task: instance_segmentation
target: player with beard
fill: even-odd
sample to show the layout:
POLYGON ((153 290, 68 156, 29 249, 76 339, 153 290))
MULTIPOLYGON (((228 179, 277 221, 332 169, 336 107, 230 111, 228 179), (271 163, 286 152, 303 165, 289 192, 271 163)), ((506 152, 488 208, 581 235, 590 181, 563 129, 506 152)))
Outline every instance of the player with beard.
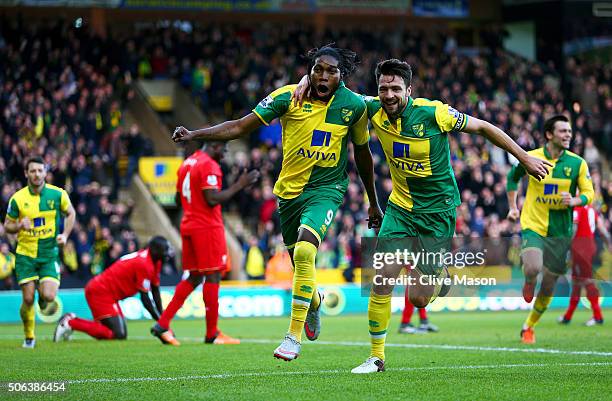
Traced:
POLYGON ((287 85, 276 90, 260 102, 250 114, 238 120, 228 121, 215 126, 194 131, 178 126, 172 138, 177 142, 198 138, 210 140, 232 140, 248 134, 262 125, 269 125, 275 118, 280 118, 282 129, 283 162, 281 171, 274 188, 274 193, 278 197, 282 236, 291 256, 294 268, 291 316, 288 332, 280 345, 273 353, 276 358, 291 361, 300 355, 302 329, 309 340, 315 340, 320 334, 319 309, 323 295, 316 289, 315 272, 315 260, 318 248, 325 236, 343 199, 348 183, 347 167, 349 138, 353 142, 356 165, 369 199, 369 227, 378 227, 382 218, 375 191, 374 182, 373 162, 368 143, 367 110, 363 99, 345 87, 344 81, 356 68, 356 53, 329 45, 308 52, 308 79, 312 89, 310 96, 300 108, 290 101, 296 85, 287 85))
POLYGON ((35 348, 34 328, 35 322, 34 295, 37 289, 39 294, 38 302, 42 314, 50 314, 57 309, 56 297, 60 282, 59 248, 65 245, 74 225, 76 213, 67 194, 63 189, 46 183, 47 168, 42 158, 34 157, 26 161, 25 170, 28 185, 17 192, 10 198, 4 226, 8 234, 17 234, 17 243, 15 267, 17 279, 22 291, 22 302, 20 313, 24 328, 25 337, 22 347, 27 348, 35 348), (61 219, 63 218, 63 231, 60 233, 61 219))
POLYGON ((508 218, 512 221, 520 220, 522 232, 522 247, 521 256, 525 282, 523 288, 523 297, 528 304, 533 300, 538 274, 542 273, 541 285, 531 311, 523 325, 520 335, 522 343, 531 344, 535 343, 534 327, 551 302, 558 277, 565 274, 567 270, 566 258, 570 247, 573 230, 573 207, 590 204, 594 196, 594 190, 586 161, 568 150, 572 139, 572 129, 568 118, 561 114, 547 119, 544 124, 545 146, 528 152, 532 156, 549 162, 554 166, 542 181, 536 181, 530 177, 522 212, 519 212, 517 204, 518 184, 525 173, 523 166, 516 166, 511 169, 507 178, 507 193, 509 204, 508 218), (577 189, 581 195, 576 196, 577 189))

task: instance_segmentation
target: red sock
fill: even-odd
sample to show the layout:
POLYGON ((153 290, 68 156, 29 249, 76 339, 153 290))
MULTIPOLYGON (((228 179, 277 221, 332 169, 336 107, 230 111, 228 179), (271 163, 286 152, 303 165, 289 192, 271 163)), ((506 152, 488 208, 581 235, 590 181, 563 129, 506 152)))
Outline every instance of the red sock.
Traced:
POLYGON ((565 321, 566 320, 571 320, 574 312, 577 307, 578 304, 580 299, 581 285, 574 283, 572 287, 572 291, 568 308, 564 316, 565 321))
POLYGON ((401 323, 406 324, 410 323, 414 310, 414 305, 410 302, 408 294, 408 290, 406 290, 405 299, 405 306, 403 311, 401 323))
POLYGON ((112 339, 114 336, 112 330, 101 323, 96 321, 91 321, 79 318, 74 318, 69 321, 69 326, 73 329, 79 331, 84 332, 97 339, 112 339))
POLYGON ((587 292, 587 298, 591 305, 593 312, 593 316, 595 320, 603 320, 603 317, 600 305, 599 304, 599 290, 593 283, 589 283, 586 288, 587 292))
POLYGON ((427 313, 425 308, 420 308, 418 309, 420 320, 422 321, 426 321, 427 319, 427 313))
POLYGON ((171 321, 177 312, 182 306, 189 295, 193 292, 194 288, 192 284, 187 280, 183 280, 177 284, 177 285, 172 299, 166 308, 163 312, 159 320, 158 319, 158 323, 163 329, 168 329, 171 321))
POLYGON ((219 289, 220 286, 219 283, 213 283, 205 282, 203 289, 203 298, 205 306, 206 314, 206 338, 213 338, 217 333, 218 311, 219 289))

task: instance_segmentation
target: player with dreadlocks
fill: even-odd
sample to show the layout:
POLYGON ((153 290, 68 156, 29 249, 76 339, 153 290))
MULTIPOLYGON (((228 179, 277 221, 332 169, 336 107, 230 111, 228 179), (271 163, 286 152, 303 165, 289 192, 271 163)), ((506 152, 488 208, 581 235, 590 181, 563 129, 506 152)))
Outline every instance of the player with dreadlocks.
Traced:
POLYGON ((356 165, 370 203, 368 212, 370 227, 380 227, 382 216, 374 186, 373 162, 368 143, 367 112, 364 100, 345 86, 344 81, 356 68, 357 58, 355 52, 330 45, 308 51, 307 56, 311 92, 302 106, 295 106, 290 99, 297 85, 286 85, 274 91, 257 105, 251 113, 240 119, 230 121, 208 128, 191 131, 177 126, 172 139, 177 142, 197 139, 225 141, 245 136, 262 125, 267 125, 279 117, 282 128, 283 163, 281 172, 275 184, 274 192, 278 198, 282 236, 291 256, 294 268, 291 316, 288 332, 279 347, 275 349, 274 356, 289 362, 300 355, 302 329, 309 340, 315 340, 320 334, 320 321, 319 310, 323 295, 316 289, 315 274, 315 260, 318 249, 342 201, 348 185, 347 165, 349 136, 353 142, 356 165))

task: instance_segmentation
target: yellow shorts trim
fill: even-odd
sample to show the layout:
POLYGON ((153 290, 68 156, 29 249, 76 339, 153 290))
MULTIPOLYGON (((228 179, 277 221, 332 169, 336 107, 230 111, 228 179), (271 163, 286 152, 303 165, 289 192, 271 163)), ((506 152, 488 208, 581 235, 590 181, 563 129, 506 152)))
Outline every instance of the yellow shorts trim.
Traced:
POLYGON ((53 281, 57 283, 58 285, 60 284, 60 280, 59 280, 54 277, 51 277, 47 276, 40 279, 39 278, 39 282, 49 281, 53 281))
POLYGON ((18 285, 22 285, 32 281, 37 281, 39 280, 39 276, 33 276, 24 279, 18 282, 18 285))
POLYGON ((317 239, 319 243, 320 246, 322 242, 322 241, 320 236, 317 231, 313 228, 305 224, 302 224, 298 227, 306 229, 314 235, 317 239))

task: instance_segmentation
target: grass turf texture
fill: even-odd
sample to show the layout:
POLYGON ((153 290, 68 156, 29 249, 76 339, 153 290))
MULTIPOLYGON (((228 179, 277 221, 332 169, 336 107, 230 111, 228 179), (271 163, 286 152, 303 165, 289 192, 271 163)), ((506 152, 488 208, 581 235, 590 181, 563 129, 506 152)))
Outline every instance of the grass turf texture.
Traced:
POLYGON ((586 327, 582 324, 591 316, 585 311, 577 311, 570 326, 561 326, 554 321, 561 312, 554 310, 544 315, 536 330, 537 344, 533 347, 519 343, 519 331, 527 312, 464 312, 431 314, 432 322, 440 326, 441 332, 427 335, 401 335, 397 333, 400 316, 393 316, 387 342, 393 344, 415 344, 415 347, 390 346, 386 351, 386 373, 370 375, 352 375, 349 370, 365 360, 369 353, 366 316, 323 317, 323 329, 319 340, 312 343, 304 339, 301 357, 290 363, 272 358, 273 349, 282 341, 289 318, 270 318, 221 320, 221 326, 228 334, 251 340, 240 345, 222 346, 203 344, 204 321, 174 321, 173 328, 184 344, 180 347, 164 346, 148 334, 151 321, 130 321, 127 326, 130 338, 126 341, 97 341, 76 332, 73 341, 55 344, 50 340, 54 325, 37 324, 37 349, 21 349, 21 325, 0 325, 0 361, 2 381, 86 381, 67 383, 67 392, 56 395, 46 393, 8 394, 6 388, 0 388, 0 399, 44 399, 55 398, 81 400, 97 399, 106 400, 177 399, 243 400, 270 399, 344 400, 431 399, 441 400, 478 399, 595 400, 612 398, 612 331, 609 326, 586 327), (566 351, 591 351, 608 353, 603 355, 531 352, 513 352, 500 350, 424 348, 428 344, 441 345, 525 349, 545 348, 566 351), (337 344, 341 342, 358 342, 363 344, 337 344))

